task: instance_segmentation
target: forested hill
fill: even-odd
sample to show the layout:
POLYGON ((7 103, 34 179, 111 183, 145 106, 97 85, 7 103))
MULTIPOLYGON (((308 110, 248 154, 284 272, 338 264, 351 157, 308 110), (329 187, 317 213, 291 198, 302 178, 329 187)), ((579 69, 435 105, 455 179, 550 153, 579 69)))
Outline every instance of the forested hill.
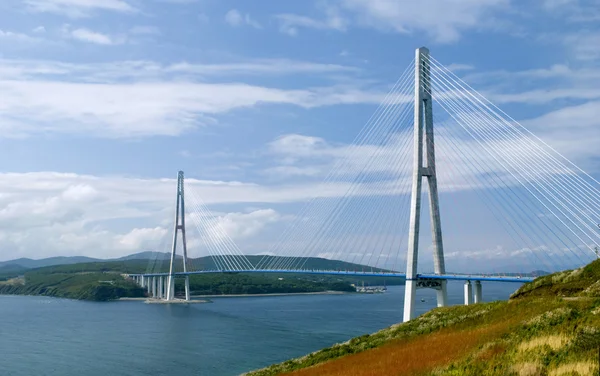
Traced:
MULTIPOLYGON (((144 297, 145 291, 122 275, 149 272, 169 272, 169 263, 164 254, 159 254, 157 260, 137 259, 124 259, 117 261, 91 262, 49 266, 33 269, 11 264, 0 267, 0 294, 15 294, 44 295, 78 299, 97 300, 111 300, 123 297, 144 297)), ((375 285, 404 284, 404 278, 359 278, 353 277, 283 273, 279 274, 267 273, 216 273, 204 275, 194 275, 190 277, 190 285, 193 294, 211 295, 288 293, 334 291, 354 291, 352 283, 375 285)), ((318 258, 309 258, 304 265, 306 269, 329 270, 350 270, 381 271, 381 270, 360 265, 318 258)), ((195 270, 217 270, 215 261, 211 256, 189 260, 195 270)), ((182 279, 177 279, 176 284, 176 295, 183 291, 182 279)), ((258 263, 262 256, 250 256, 250 261, 258 263)), ((182 259, 178 258, 176 272, 182 269, 182 259)))

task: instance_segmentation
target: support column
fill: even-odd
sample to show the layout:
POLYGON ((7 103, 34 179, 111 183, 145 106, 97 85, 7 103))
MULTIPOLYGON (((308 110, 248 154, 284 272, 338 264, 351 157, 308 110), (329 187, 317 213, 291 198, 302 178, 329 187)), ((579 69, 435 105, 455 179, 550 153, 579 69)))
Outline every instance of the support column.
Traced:
POLYGON ((185 280, 185 300, 188 301, 190 300, 190 290, 189 279, 189 275, 186 275, 185 280))
POLYGON ((157 294, 157 278, 158 277, 154 276, 152 278, 152 297, 155 298, 156 298, 157 294))
POLYGON ((471 281, 466 281, 464 285, 464 305, 469 305, 473 304, 473 294, 471 281))
POLYGON ((143 275, 141 275, 140 278, 140 285, 141 287, 145 287, 145 279, 143 275))
POLYGON ((167 299, 168 293, 168 289, 167 291, 168 285, 168 275, 165 279, 164 277, 164 287, 163 285, 164 291, 164 299, 167 299))
POLYGON ((151 290, 151 278, 153 277, 146 277, 145 279, 146 283, 147 292, 150 296, 151 290))
POLYGON ((474 282, 474 302, 475 304, 482 303, 482 285, 480 280, 474 282))
MULTIPOLYGON (((415 297, 417 285, 417 273, 422 187, 422 179, 425 175, 428 180, 431 224, 434 262, 434 273, 440 275, 445 274, 441 225, 436 176, 432 102, 430 76, 429 50, 423 47, 416 50, 415 82, 414 123, 414 144, 413 181, 411 198, 410 221, 408 246, 404 312, 404 322, 411 320, 415 317, 415 297), (426 152, 424 157, 424 135, 426 143, 426 152), (424 167, 424 158, 428 165, 424 167)), ((437 306, 441 307, 447 305, 447 290, 445 279, 437 293, 437 306)))
POLYGON ((164 280, 163 276, 160 276, 159 279, 159 290, 158 295, 159 293, 159 298, 164 298, 164 280))

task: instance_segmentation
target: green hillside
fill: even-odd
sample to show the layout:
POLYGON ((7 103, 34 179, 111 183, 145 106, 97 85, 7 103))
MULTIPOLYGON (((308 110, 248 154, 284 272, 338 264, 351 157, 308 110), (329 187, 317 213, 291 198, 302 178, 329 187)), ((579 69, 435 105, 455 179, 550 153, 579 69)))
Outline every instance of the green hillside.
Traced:
POLYGON ((373 334, 368 334, 305 356, 250 373, 255 376, 289 374, 298 375, 411 375, 520 376, 597 375, 600 350, 600 259, 580 269, 544 276, 524 285, 511 296, 510 300, 476 305, 447 307, 435 309, 407 323, 398 324, 373 334))
POLYGON ((75 299, 98 301, 105 301, 117 299, 121 297, 144 297, 144 290, 131 281, 124 278, 118 273, 99 273, 95 272, 73 273, 47 273, 34 271, 25 273, 22 277, 9 279, 0 283, 0 294, 31 295, 39 295, 75 299))
MULTIPOLYGON (((87 262, 74 264, 54 265, 33 269, 28 269, 18 265, 8 264, 0 267, 0 294, 14 294, 43 295, 77 299, 98 300, 110 300, 122 297, 143 297, 145 291, 121 275, 151 272, 168 272, 169 264, 162 253, 158 255, 158 260, 149 260, 136 258, 147 254, 139 254, 116 261, 87 262)), ((405 280, 398 278, 366 277, 362 278, 338 276, 280 273, 216 273, 218 274, 195 275, 190 277, 191 294, 206 295, 289 293, 333 291, 349 292, 354 290, 350 283, 377 285, 403 284, 405 280)), ((304 268, 344 270, 367 270, 366 266, 316 258, 308 258, 304 268)), ((204 257, 190 260, 193 270, 213 270, 217 268, 215 261, 212 257, 204 257)), ((183 294, 183 279, 177 278, 175 286, 176 295, 183 294)), ((263 256, 250 256, 250 262, 258 263, 263 256)), ((182 271, 181 258, 178 258, 178 266, 175 271, 182 271)))

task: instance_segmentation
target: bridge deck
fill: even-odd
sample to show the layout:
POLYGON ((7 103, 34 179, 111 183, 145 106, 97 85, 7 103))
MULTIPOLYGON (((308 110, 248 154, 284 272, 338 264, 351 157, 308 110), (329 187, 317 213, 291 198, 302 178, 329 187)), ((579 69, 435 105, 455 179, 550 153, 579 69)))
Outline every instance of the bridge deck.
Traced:
MULTIPOLYGON (((247 270, 238 270, 234 271, 222 270, 210 270, 172 273, 176 276, 194 275, 224 273, 265 273, 288 274, 304 274, 327 275, 353 276, 372 277, 401 278, 406 278, 405 273, 387 272, 346 271, 330 270, 289 270, 267 269, 249 269, 247 270)), ((534 281, 535 277, 525 276, 478 275, 472 274, 446 274, 442 275, 432 274, 418 274, 416 278, 423 279, 439 279, 450 280, 507 282, 522 283, 534 281)), ((143 273, 139 274, 130 274, 130 276, 142 276, 146 277, 163 276, 168 276, 170 273, 143 273)))

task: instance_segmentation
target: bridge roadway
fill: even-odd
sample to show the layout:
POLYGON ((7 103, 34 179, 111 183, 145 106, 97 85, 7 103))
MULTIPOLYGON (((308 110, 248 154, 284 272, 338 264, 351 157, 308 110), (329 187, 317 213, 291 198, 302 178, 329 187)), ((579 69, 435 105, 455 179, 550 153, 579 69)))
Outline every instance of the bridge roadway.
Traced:
MULTIPOLYGON (((228 273, 250 273, 305 274, 328 275, 375 277, 403 278, 407 277, 404 273, 388 272, 341 271, 335 270, 308 270, 304 269, 298 270, 268 269, 249 269, 247 270, 236 270, 232 271, 224 270, 211 270, 199 271, 181 272, 173 273, 174 276, 179 276, 203 274, 228 273)), ((523 276, 478 275, 472 274, 448 274, 440 275, 424 273, 425 274, 417 274, 417 279, 434 279, 449 280, 472 281, 509 282, 518 283, 532 282, 537 277, 523 276)), ((138 274, 128 274, 131 276, 157 277, 164 276, 169 276, 169 273, 140 273, 138 274)))

